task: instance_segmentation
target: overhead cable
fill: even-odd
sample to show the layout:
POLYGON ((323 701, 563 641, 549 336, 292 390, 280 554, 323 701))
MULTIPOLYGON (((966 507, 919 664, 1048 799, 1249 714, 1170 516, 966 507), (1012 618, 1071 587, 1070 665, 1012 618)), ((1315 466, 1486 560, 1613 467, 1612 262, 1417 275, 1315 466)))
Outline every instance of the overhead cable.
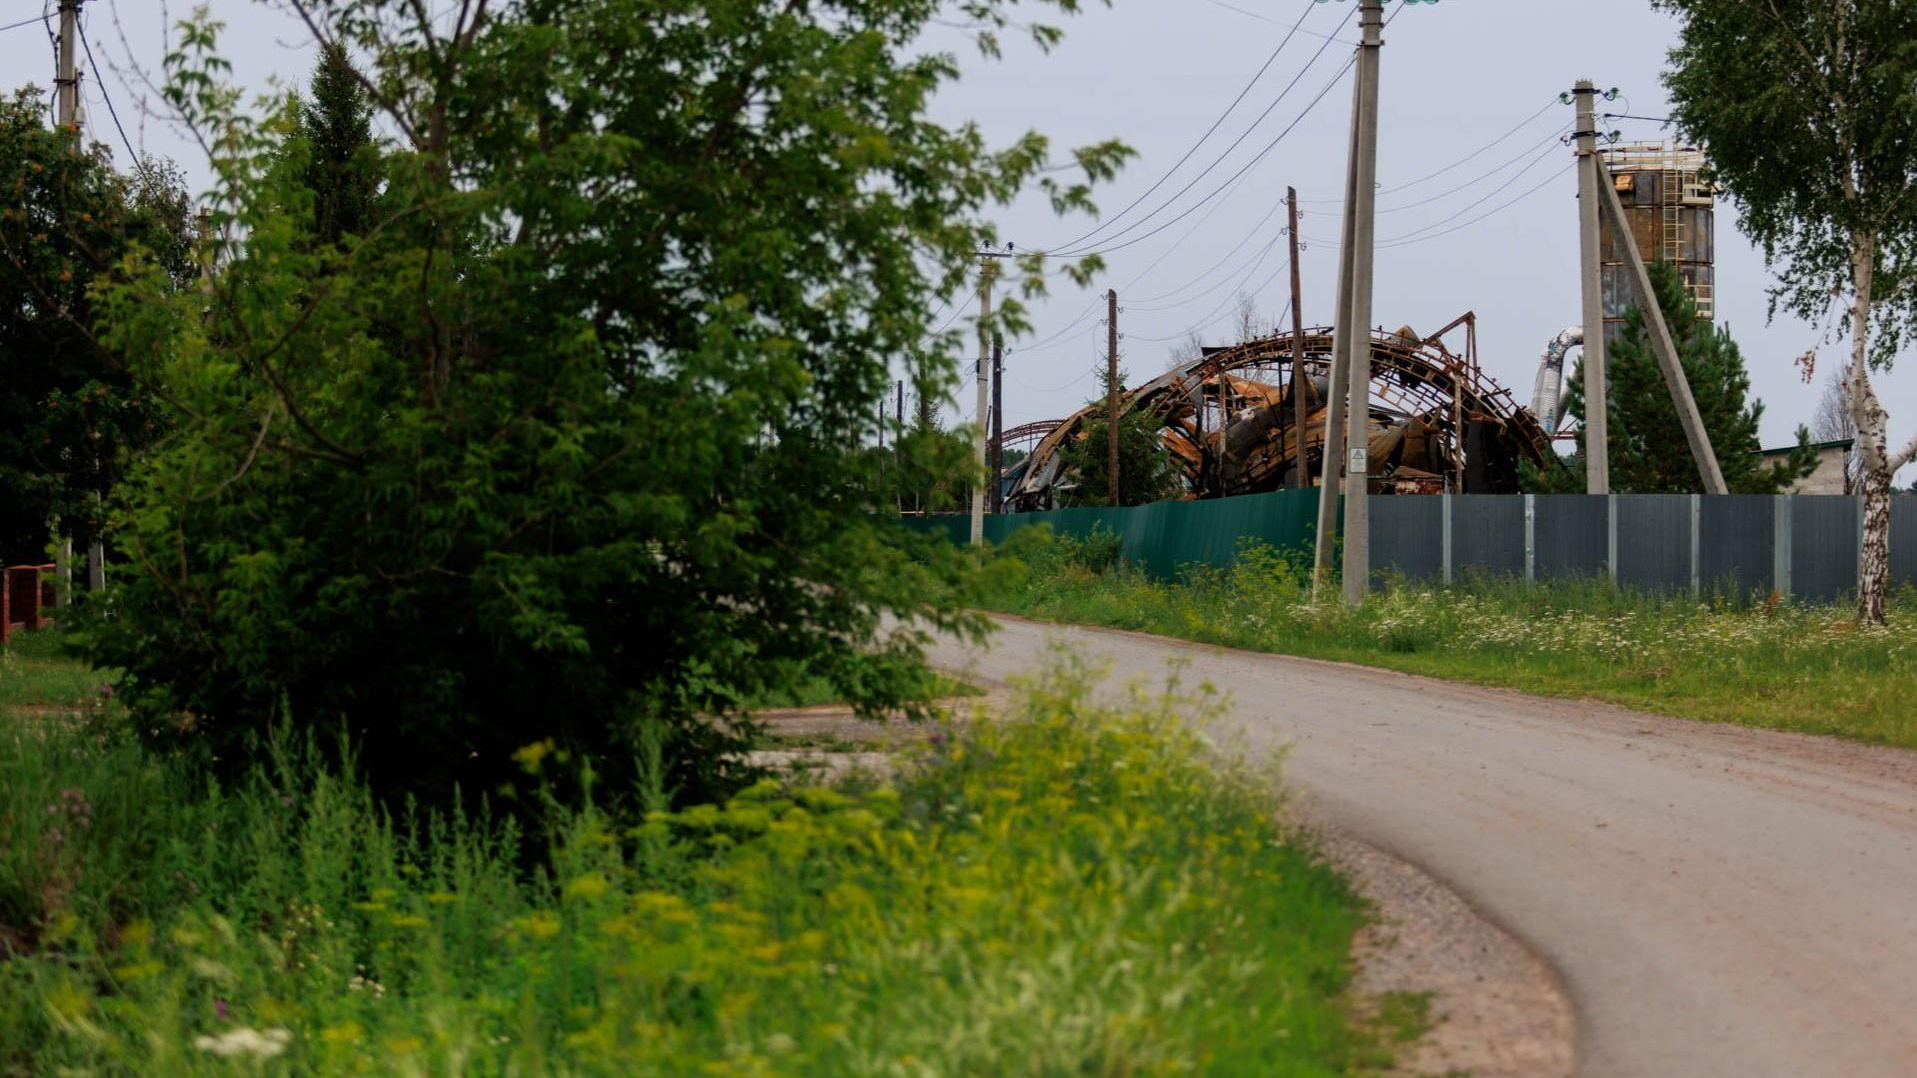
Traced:
MULTIPOLYGON (((1238 137, 1208 165, 1190 180, 1178 191, 1166 199, 1155 209, 1118 232, 1107 237, 1099 244, 1109 244, 1147 223, 1169 208, 1218 167, 1253 133, 1310 71, 1322 56, 1330 44, 1328 39, 1314 54, 1278 95, 1238 137)), ((1294 121, 1246 166, 1233 175, 1233 181, 1259 161, 1306 116, 1330 88, 1356 61, 1356 53, 1320 94, 1312 100, 1294 121)), ((1075 257, 1089 252, 1085 248, 1068 245, 1070 249, 1054 250, 1050 253, 1075 257)), ((1222 185, 1202 201, 1208 201, 1222 190, 1222 185)), ((1129 246, 1130 242, 1122 245, 1101 247, 1104 250, 1114 250, 1122 246, 1129 246)), ((1190 213, 1194 206, 1167 224, 1173 223, 1190 213)), ((1162 227, 1147 235, 1156 234, 1162 227)))
MULTIPOLYGON (((1075 247, 1115 224, 1148 198, 1183 167, 1197 151, 1217 130, 1260 80, 1293 38, 1316 4, 1308 2, 1296 22, 1248 82, 1244 85, 1230 104, 1172 166, 1145 191, 1124 208, 1079 237, 1058 246, 1060 251, 1075 247)), ((1269 106, 1260 119, 1271 111, 1269 106)))
MULTIPOLYGON (((1417 186, 1462 166, 1479 157, 1510 138, 1561 102, 1554 94, 1543 106, 1494 139, 1463 157, 1419 178, 1388 188, 1380 188, 1379 194, 1395 193, 1417 186)), ((1340 198, 1328 199, 1300 200, 1300 204, 1313 204, 1317 205, 1342 204, 1344 200, 1340 198)))

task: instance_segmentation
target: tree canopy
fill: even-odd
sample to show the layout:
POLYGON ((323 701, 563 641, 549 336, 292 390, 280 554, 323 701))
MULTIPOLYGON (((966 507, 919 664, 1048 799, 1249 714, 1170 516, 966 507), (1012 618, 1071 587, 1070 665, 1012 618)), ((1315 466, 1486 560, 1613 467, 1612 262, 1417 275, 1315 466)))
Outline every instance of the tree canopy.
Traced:
POLYGON ((1665 76, 1680 134, 1706 147, 1712 177, 1737 205, 1739 227, 1760 245, 1777 278, 1771 305, 1817 323, 1840 297, 1849 297, 1851 356, 1845 381, 1854 418, 1865 508, 1859 591, 1859 612, 1866 621, 1883 624, 1889 581, 1890 486, 1895 472, 1917 455, 1917 435, 1896 447, 1889 441, 1887 412, 1872 386, 1871 371, 1888 367, 1917 312, 1917 183, 1917 108, 1912 108, 1911 87, 1917 84, 1917 4, 1892 0, 1653 0, 1681 20, 1680 40, 1665 76))
MULTIPOLYGON (((1054 155, 1035 133, 996 149, 972 126, 944 126, 927 114, 935 91, 958 73, 953 56, 924 48, 935 6, 914 0, 707 3, 696 16, 638 0, 536 0, 497 9, 478 4, 441 19, 380 0, 292 1, 319 38, 360 58, 379 125, 397 133, 377 164, 385 185, 356 244, 327 245, 310 175, 269 124, 238 112, 223 85, 215 23, 189 20, 171 62, 169 98, 221 147, 216 212, 229 237, 210 303, 169 299, 151 274, 108 293, 109 340, 182 401, 180 429, 142 468, 121 535, 142 571, 117 592, 117 617, 89 626, 93 658, 127 670, 122 692, 157 741, 230 759, 279 721, 348 733, 370 778, 387 790, 491 789, 517 772, 513 753, 543 739, 585 755, 611 777, 641 768, 680 797, 710 797, 735 780, 745 727, 713 721, 800 677, 817 677, 866 710, 906 705, 921 685, 922 626, 975 634, 984 624, 963 605, 975 560, 903 529, 871 443, 898 357, 924 353, 918 384, 942 391, 952 383, 957 333, 927 337, 937 296, 960 294, 979 244, 994 242, 980 211, 1036 187, 1062 212, 1079 208, 1128 151, 1113 143, 1077 150, 1078 180, 1040 171, 1054 155)), ((889 474, 971 475, 953 440, 893 437, 912 465, 889 474)), ((987 26, 1007 22, 1002 4, 968 4, 987 26)), ((1002 325, 1021 325, 1016 301, 1000 304, 1002 325)))
MULTIPOLYGON (((1161 423, 1155 416, 1139 410, 1121 411, 1118 419, 1119 465, 1118 502, 1120 506, 1136 506, 1176 496, 1181 490, 1176 469, 1160 437, 1161 423)), ((1096 409, 1081 425, 1079 435, 1060 449, 1063 471, 1075 478, 1073 484, 1060 490, 1060 504, 1067 506, 1106 506, 1110 504, 1109 364, 1101 360, 1094 366, 1102 391, 1091 404, 1096 409)), ((1125 375, 1121 369, 1118 379, 1122 387, 1125 375)))
POLYGON ((104 146, 83 147, 75 134, 46 124, 43 94, 30 87, 0 102, 0 278, 0 477, 0 560, 40 561, 49 540, 48 522, 58 517, 67 536, 86 540, 98 533, 105 497, 133 453, 156 437, 165 425, 164 406, 151 390, 134 385, 125 362, 100 344, 94 331, 96 306, 89 288, 131 258, 152 268, 151 286, 169 293, 195 277, 186 198, 178 176, 162 162, 138 161, 129 177, 115 172, 104 146))

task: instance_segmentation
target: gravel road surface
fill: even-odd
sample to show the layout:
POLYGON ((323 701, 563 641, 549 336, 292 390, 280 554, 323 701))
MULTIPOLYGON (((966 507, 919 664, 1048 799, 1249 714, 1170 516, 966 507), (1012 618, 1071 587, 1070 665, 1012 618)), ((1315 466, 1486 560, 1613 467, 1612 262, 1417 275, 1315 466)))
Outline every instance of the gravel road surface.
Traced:
POLYGON ((933 660, 991 681, 1033 671, 1050 639, 1110 661, 1118 677, 1161 677, 1169 660, 1184 662, 1188 683, 1206 678, 1234 695, 1228 725, 1253 751, 1288 746, 1287 781, 1311 816, 1422 868, 1527 944, 1560 974, 1577 1012, 1577 1072, 1590 1078, 1728 1078, 1917 1076, 1917 753, 1651 716, 1596 704, 1544 699, 1347 666, 1222 649, 1136 634, 1050 626, 1009 618, 983 651, 943 642, 933 660))

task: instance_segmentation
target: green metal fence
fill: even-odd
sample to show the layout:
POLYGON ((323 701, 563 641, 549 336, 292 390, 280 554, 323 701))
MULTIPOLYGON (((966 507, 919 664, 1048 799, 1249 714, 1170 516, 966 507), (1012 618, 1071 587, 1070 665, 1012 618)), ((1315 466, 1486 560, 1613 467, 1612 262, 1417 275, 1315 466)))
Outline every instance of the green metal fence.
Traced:
MULTIPOLYGON (((985 538, 996 545, 1021 528, 1047 522, 1056 533, 1084 536, 1100 525, 1121 537, 1123 557, 1151 574, 1170 577, 1187 563, 1229 564, 1243 539, 1257 539, 1278 549, 1309 552, 1315 530, 1318 490, 1283 491, 1222 499, 1160 502, 1132 508, 1084 508, 986 516, 985 538)), ((943 533, 961 546, 970 539, 970 517, 959 515, 904 518, 908 526, 943 533)))

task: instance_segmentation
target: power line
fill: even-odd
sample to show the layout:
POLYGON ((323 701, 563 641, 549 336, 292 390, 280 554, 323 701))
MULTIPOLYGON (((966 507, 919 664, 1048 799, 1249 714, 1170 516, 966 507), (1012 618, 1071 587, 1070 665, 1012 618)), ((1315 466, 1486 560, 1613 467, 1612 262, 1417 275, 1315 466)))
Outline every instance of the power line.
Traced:
POLYGON ((1549 184, 1553 180, 1562 175, 1577 163, 1574 159, 1558 170, 1545 177, 1539 184, 1477 216, 1469 220, 1439 232, 1424 236, 1381 245, 1380 246, 1399 247, 1432 240, 1478 223, 1499 212, 1526 199, 1549 184))
POLYGON ((1551 132, 1538 142, 1530 145, 1513 157, 1473 179, 1438 194, 1404 205, 1378 209, 1376 212, 1381 214, 1406 210, 1426 205, 1467 189, 1499 174, 1548 143, 1556 140, 1569 129, 1559 129, 1551 132))
MULTIPOLYGON (((1312 56, 1297 74, 1247 128, 1221 153, 1209 164, 1189 181, 1178 191, 1168 198, 1143 218, 1134 222, 1122 230, 1106 238, 1105 242, 1115 240, 1140 227, 1167 209, 1213 171, 1243 143, 1264 121, 1289 94, 1322 57, 1324 53, 1331 43, 1331 39, 1327 39, 1312 56)), ((1067 256, 1075 256, 1089 252, 1085 251, 1077 246, 1087 237, 1082 237, 1061 249, 1054 249, 1051 253, 1067 256)), ((1320 92, 1319 97, 1313 100, 1293 123, 1279 136, 1280 140, 1303 118, 1318 101, 1322 99, 1324 92, 1320 92)), ((1262 158, 1278 140, 1274 140, 1257 157, 1253 159, 1253 163, 1262 158)), ((1346 14, 1345 21, 1348 22, 1352 14, 1358 9, 1354 7, 1346 14)), ((1341 70, 1338 77, 1342 77, 1343 70, 1348 70, 1355 58, 1355 54, 1352 61, 1347 63, 1346 68, 1341 70)), ((1192 212, 1188 209, 1185 214, 1181 214, 1179 218, 1175 218, 1173 222, 1192 212)), ((1232 179, 1236 179, 1238 175, 1242 175, 1245 169, 1241 169, 1232 179)), ((1215 190, 1212 196, 1207 196, 1206 202, 1217 194, 1215 190)), ((1110 247, 1105 250, 1114 250, 1118 247, 1110 247)), ((1098 230, 1094 230, 1090 235, 1095 235, 1098 230)), ((1156 234, 1156 230, 1146 235, 1156 234)), ((1328 84, 1326 91, 1330 88, 1328 84)), ((1121 246, 1130 246, 1127 244, 1121 246)))
POLYGON ((1388 246, 1447 224, 1510 187, 1539 164, 1555 156, 1556 150, 1546 150, 1513 174, 1504 182, 1477 199, 1448 216, 1399 236, 1391 237, 1378 241, 1379 246, 1388 246))
POLYGON ((0 26, 0 32, 4 32, 10 30, 27 26, 37 23, 44 23, 47 19, 51 17, 49 13, 44 13, 40 16, 23 20, 2 26, 0 26))
MULTIPOLYGON (((1560 102, 1554 94, 1543 106, 1494 139, 1463 157, 1431 173, 1391 188, 1381 190, 1379 194, 1399 192, 1419 185, 1455 169, 1477 158, 1514 135, 1560 102)), ((1325 199, 1309 200, 1301 199, 1299 204, 1342 204, 1344 199, 1325 199)))
POLYGON ((1064 248, 1072 248, 1116 223, 1149 197, 1177 172, 1217 130, 1260 80, 1293 38, 1304 21, 1315 7, 1315 3, 1308 2, 1296 22, 1252 77, 1241 89, 1233 100, 1208 128, 1158 180, 1126 207, 1077 238, 1060 246, 1064 248))
POLYGON ((93 55, 83 26, 76 28, 89 64, 101 89, 102 96, 114 125, 130 155, 129 166, 137 166, 141 159, 140 155, 134 148, 124 129, 118 116, 105 80, 101 75, 93 55))
MULTIPOLYGON (((1167 299, 1184 291, 1208 277, 1234 257, 1250 242, 1283 204, 1283 202, 1273 204, 1264 217, 1248 230, 1235 246, 1211 266, 1183 285, 1160 294, 1139 300, 1138 304, 1148 304, 1167 299)), ((1140 310, 1151 310, 1155 308, 1141 307, 1140 310)))
MULTIPOLYGON (((1541 163, 1551 158, 1554 151, 1547 150, 1515 172, 1504 182, 1477 199, 1444 218, 1400 235, 1379 240, 1376 245, 1380 248, 1400 246, 1447 234, 1457 229, 1447 229, 1435 233, 1431 236, 1420 236, 1451 222, 1510 187, 1541 163)), ((1321 240, 1317 242, 1335 249, 1342 246, 1330 241, 1321 240)), ((1521 199, 1522 195, 1515 199, 1499 205, 1492 213, 1521 199)), ((1472 221, 1482 220, 1486 214, 1472 219, 1472 221)), ((1546 177, 1546 183, 1556 173, 1546 177)), ((1537 189, 1533 187, 1524 194, 1537 189)))
MULTIPOLYGON (((1210 201, 1264 159, 1311 111, 1342 79, 1355 63, 1355 55, 1334 76, 1292 122, 1240 169, 1201 200, 1151 231, 1127 241, 1089 251, 1066 252, 1071 257, 1093 254, 1105 254, 1129 247, 1152 237, 1173 226, 1210 201)), ((1122 232, 1108 238, 1114 240, 1125 233, 1122 232)))
MULTIPOLYGON (((1228 3, 1223 0, 1207 0, 1213 5, 1233 12, 1276 25, 1284 25, 1280 20, 1273 19, 1261 13, 1228 3)), ((1310 30, 1303 30, 1302 32, 1310 36, 1325 38, 1333 36, 1310 30)), ((1342 43, 1356 47, 1359 42, 1342 39, 1338 39, 1342 43)))

